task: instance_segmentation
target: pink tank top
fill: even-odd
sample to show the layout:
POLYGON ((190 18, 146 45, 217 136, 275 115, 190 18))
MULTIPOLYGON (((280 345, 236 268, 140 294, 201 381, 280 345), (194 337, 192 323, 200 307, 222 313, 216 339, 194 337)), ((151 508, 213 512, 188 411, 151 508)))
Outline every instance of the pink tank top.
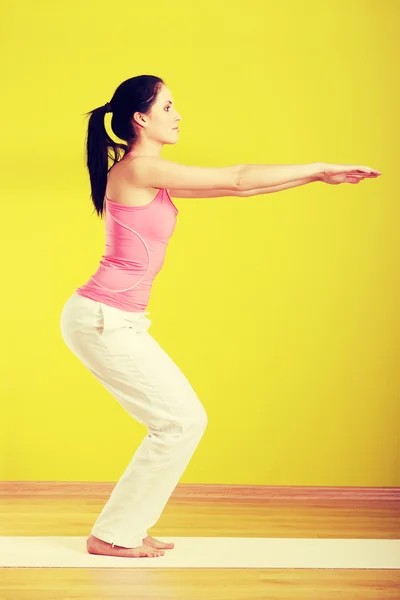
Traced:
POLYGON ((80 295, 128 312, 142 312, 147 308, 153 281, 163 266, 168 242, 174 231, 178 210, 171 200, 168 190, 160 189, 153 201, 143 206, 129 206, 114 202, 105 196, 105 252, 96 271, 83 286, 77 288, 76 292, 80 295))

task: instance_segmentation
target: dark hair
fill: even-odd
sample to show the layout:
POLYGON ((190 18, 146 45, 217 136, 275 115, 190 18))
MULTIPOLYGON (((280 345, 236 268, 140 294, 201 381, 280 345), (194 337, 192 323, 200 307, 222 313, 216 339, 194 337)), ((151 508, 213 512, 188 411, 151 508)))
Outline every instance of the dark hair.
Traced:
POLYGON ((134 126, 132 116, 137 111, 147 115, 153 105, 164 82, 161 78, 150 75, 141 75, 128 79, 119 85, 110 101, 112 113, 111 128, 114 134, 119 138, 126 141, 127 145, 115 142, 109 137, 105 125, 105 115, 108 109, 105 105, 83 114, 90 115, 88 125, 86 144, 86 163, 89 173, 91 188, 91 198, 98 216, 102 217, 104 199, 106 188, 108 171, 127 153, 129 147, 137 136, 134 126), (108 158, 114 161, 108 169, 108 158), (113 151, 113 156, 109 151, 113 151))

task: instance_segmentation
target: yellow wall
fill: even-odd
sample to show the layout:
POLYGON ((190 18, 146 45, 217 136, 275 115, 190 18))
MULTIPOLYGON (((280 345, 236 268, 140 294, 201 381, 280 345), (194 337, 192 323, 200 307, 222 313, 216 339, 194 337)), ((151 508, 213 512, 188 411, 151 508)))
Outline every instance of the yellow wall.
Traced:
POLYGON ((307 163, 316 161, 368 165, 384 172, 380 179, 336 186, 316 183, 274 194, 246 198, 176 199, 180 213, 163 270, 155 281, 149 306, 152 334, 187 375, 209 414, 208 429, 180 482, 320 486, 400 486, 399 414, 399 281, 398 106, 398 3, 361 0, 284 2, 202 0, 201 4, 153 1, 140 6, 133 1, 53 3, 49 1, 8 3, 4 15, 1 54, 3 82, 1 162, 6 176, 2 178, 1 294, 2 436, 2 480, 116 481, 147 431, 130 417, 64 345, 58 326, 65 300, 94 272, 103 253, 104 225, 93 213, 83 150, 87 124, 83 113, 107 102, 120 82, 139 74, 153 74, 166 79, 182 118, 179 144, 163 148, 164 158, 201 167, 244 163, 307 163))

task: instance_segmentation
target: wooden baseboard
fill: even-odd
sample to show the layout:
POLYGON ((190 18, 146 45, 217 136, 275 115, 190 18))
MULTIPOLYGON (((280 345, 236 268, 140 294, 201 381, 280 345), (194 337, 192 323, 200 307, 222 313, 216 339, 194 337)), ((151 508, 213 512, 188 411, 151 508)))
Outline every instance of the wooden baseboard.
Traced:
MULTIPOLYGON (((400 501, 400 487, 350 487, 292 486, 276 486, 213 484, 178 484, 170 498, 174 500, 207 500, 246 501, 257 502, 293 500, 291 501, 308 501, 337 499, 342 500, 388 500, 400 501)), ((37 495, 70 497, 74 496, 109 497, 117 482, 70 482, 48 481, 2 481, 0 485, 0 493, 4 496, 28 496, 37 495)))

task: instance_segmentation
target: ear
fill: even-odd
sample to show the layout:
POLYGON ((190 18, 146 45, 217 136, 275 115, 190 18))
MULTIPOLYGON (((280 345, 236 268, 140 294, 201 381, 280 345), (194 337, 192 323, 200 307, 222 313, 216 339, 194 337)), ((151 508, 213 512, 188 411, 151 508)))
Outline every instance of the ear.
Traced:
POLYGON ((146 121, 142 114, 139 112, 135 112, 133 116, 133 120, 141 127, 143 127, 143 123, 146 123, 146 121))

